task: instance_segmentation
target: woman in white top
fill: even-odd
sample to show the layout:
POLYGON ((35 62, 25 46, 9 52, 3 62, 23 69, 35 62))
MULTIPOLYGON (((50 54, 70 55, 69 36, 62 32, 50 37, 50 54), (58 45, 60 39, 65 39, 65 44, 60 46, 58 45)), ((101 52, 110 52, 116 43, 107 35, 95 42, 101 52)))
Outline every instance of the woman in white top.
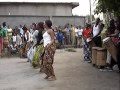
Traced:
POLYGON ((46 31, 45 32, 43 35, 43 39, 44 49, 44 53, 42 57, 43 61, 43 71, 47 76, 46 75, 45 79, 50 80, 56 80, 56 78, 54 72, 53 65, 52 67, 54 60, 54 56, 56 48, 55 45, 55 34, 51 26, 52 26, 52 22, 50 20, 46 20, 44 23, 44 27, 46 31))

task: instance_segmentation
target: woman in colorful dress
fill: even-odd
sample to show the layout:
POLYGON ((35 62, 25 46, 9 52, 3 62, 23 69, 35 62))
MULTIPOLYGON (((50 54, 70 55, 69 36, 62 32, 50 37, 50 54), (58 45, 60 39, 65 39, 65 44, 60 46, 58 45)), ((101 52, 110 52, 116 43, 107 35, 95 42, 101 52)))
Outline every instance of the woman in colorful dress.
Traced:
POLYGON ((54 56, 56 48, 55 43, 55 34, 51 26, 52 26, 52 22, 50 20, 46 20, 44 23, 44 27, 46 31, 45 32, 43 35, 43 40, 44 48, 44 52, 42 57, 43 61, 43 71, 46 75, 45 79, 50 80, 51 81, 56 80, 55 74, 54 73, 53 64, 54 60, 54 56))
POLYGON ((82 33, 84 42, 83 48, 84 52, 84 60, 90 62, 92 61, 90 61, 91 59, 90 47, 89 43, 91 40, 91 36, 92 32, 91 25, 87 24, 85 29, 84 29, 82 33))
POLYGON ((23 27, 24 33, 23 40, 22 41, 23 45, 21 54, 23 58, 27 58, 27 51, 29 47, 30 43, 30 33, 27 28, 26 26, 23 27))

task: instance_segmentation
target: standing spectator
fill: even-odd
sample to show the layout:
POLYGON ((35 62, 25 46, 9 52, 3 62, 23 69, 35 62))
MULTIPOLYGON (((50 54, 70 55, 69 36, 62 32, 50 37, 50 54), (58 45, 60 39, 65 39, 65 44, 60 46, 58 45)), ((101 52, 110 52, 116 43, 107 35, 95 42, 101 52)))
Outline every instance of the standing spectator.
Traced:
POLYGON ((67 26, 65 29, 66 33, 67 45, 69 45, 71 41, 70 40, 71 36, 70 38, 70 28, 67 26))
POLYGON ((75 48, 77 48, 78 42, 78 28, 75 27, 75 48))
POLYGON ((62 30, 58 30, 57 35, 57 39, 59 43, 59 44, 60 49, 63 44, 64 37, 62 32, 60 31, 62 30))
POLYGON ((3 22, 3 26, 2 27, 5 32, 6 36, 7 34, 7 28, 8 30, 6 23, 7 22, 3 22))
POLYGON ((16 41, 17 49, 19 49, 22 44, 22 39, 19 32, 15 33, 17 34, 16 37, 16 41))
POLYGON ((16 32, 13 32, 12 39, 13 47, 17 46, 16 45, 16 40, 17 42, 16 37, 16 32))
POLYGON ((82 47, 82 35, 83 29, 82 28, 78 28, 78 46, 81 47, 82 47))
POLYGON ((75 46, 76 48, 82 46, 81 44, 82 42, 82 32, 83 30, 78 28, 77 26, 75 29, 75 46))
POLYGON ((75 28, 72 24, 71 27, 71 38, 72 44, 74 47, 75 43, 75 28))
POLYGON ((20 25, 19 28, 21 37, 22 37, 24 33, 22 25, 20 25))
POLYGON ((12 34, 13 31, 11 27, 8 25, 8 30, 7 28, 8 34, 9 41, 10 41, 12 34))
POLYGON ((4 33, 2 28, 0 24, 0 57, 2 55, 3 45, 3 41, 4 33))
POLYGON ((4 36, 3 43, 3 49, 4 49, 8 46, 9 40, 8 42, 8 37, 7 32, 8 34, 8 29, 6 23, 7 22, 3 22, 3 27, 2 28, 4 32, 4 36))

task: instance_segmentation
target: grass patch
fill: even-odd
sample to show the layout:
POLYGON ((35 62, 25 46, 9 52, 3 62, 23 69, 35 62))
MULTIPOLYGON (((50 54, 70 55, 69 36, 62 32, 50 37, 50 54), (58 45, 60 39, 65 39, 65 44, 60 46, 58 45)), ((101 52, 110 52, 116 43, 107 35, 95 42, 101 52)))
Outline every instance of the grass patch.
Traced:
POLYGON ((77 51, 73 48, 68 48, 64 51, 72 52, 76 52, 77 51))

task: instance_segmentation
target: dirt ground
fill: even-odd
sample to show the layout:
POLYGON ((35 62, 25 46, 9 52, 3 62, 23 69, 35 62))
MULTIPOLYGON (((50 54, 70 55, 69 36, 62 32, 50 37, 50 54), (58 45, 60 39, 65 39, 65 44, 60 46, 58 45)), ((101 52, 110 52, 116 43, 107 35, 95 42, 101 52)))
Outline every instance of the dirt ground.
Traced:
POLYGON ((31 63, 27 62, 27 59, 13 58, 0 58, 0 90, 120 90, 120 74, 119 74, 116 72, 102 72, 96 68, 94 67, 89 63, 83 61, 83 56, 82 51, 81 49, 77 49, 77 52, 68 52, 64 50, 57 50, 55 56, 55 61, 54 66, 57 79, 56 81, 48 81, 44 80, 45 74, 41 74, 39 73, 39 69, 33 69, 30 64, 31 63))

